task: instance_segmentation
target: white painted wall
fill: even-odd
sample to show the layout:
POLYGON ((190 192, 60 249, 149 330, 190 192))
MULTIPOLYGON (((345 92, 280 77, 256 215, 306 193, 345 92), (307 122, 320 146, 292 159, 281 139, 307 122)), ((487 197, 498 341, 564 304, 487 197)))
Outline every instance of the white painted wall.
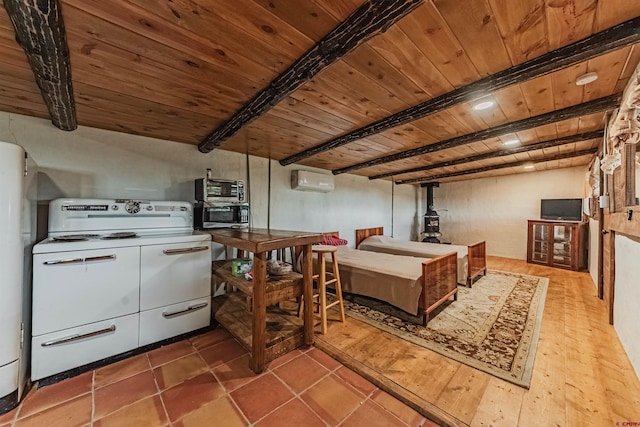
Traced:
POLYGON ((456 244, 470 244, 484 239, 487 243, 487 254, 519 259, 526 259, 527 219, 540 219, 540 199, 549 198, 582 198, 584 177, 586 170, 586 166, 480 179, 451 183, 443 183, 434 189, 434 208, 441 215, 440 222, 443 241, 450 241, 456 244))
POLYGON ((598 253, 599 239, 599 221, 590 218, 589 221, 589 272, 594 284, 597 290, 598 278, 598 261, 600 254, 598 253))
POLYGON ((0 113, 0 140, 22 145, 39 164, 39 200, 46 201, 62 197, 74 197, 164 199, 194 201, 193 180, 204 176, 207 168, 212 168, 213 175, 230 179, 245 179, 249 184, 248 194, 251 204, 251 218, 253 227, 266 227, 269 221, 272 228, 312 231, 337 231, 353 245, 355 237, 354 230, 361 227, 384 226, 387 234, 391 234, 393 208, 393 231, 396 236, 407 239, 415 235, 415 220, 420 202, 418 188, 406 185, 392 187, 391 182, 346 174, 335 176, 336 188, 332 193, 303 192, 290 189, 290 170, 297 168, 315 170, 307 167, 281 167, 277 161, 271 161, 271 200, 268 199, 269 181, 269 160, 220 150, 204 155, 195 146, 85 127, 69 132, 58 130, 49 121, 8 113, 0 113))
POLYGON ((640 306, 640 287, 638 281, 638 269, 637 264, 640 257, 640 239, 626 236, 621 234, 616 234, 615 241, 615 285, 614 308, 614 327, 629 358, 637 374, 640 378, 640 337, 640 323, 638 319, 638 310, 640 306))

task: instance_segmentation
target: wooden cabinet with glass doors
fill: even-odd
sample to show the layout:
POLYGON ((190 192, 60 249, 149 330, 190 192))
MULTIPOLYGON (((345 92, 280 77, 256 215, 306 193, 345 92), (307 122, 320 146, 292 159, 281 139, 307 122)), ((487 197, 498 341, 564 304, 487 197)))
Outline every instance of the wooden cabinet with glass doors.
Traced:
POLYGON ((587 268, 587 223, 581 222, 565 222, 538 220, 528 220, 528 239, 527 262, 574 270, 583 270, 587 268))

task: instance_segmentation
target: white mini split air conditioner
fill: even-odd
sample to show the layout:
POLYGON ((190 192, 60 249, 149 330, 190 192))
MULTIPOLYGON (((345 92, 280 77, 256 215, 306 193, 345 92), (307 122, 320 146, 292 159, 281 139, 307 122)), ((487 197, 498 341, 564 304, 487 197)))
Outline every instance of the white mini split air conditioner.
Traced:
POLYGON ((304 191, 329 192, 334 189, 334 176, 301 170, 293 170, 291 174, 291 188, 295 190, 304 191))

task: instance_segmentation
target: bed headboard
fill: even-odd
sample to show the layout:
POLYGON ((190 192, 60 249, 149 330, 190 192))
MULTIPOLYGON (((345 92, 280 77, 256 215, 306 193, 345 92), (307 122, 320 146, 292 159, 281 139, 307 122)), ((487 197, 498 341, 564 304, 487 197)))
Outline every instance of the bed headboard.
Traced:
POLYGON ((384 234, 384 227, 373 227, 375 228, 355 229, 356 241, 355 246, 357 249, 362 241, 371 236, 380 235, 384 234))

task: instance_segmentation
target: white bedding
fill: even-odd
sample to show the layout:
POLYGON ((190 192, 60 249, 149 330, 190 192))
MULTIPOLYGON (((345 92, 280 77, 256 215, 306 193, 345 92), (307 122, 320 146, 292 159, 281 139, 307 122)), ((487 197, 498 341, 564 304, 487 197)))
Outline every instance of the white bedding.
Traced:
POLYGON ((398 240, 392 237, 376 235, 377 236, 371 236, 362 241, 358 247, 359 250, 371 251, 380 253, 384 253, 417 257, 432 258, 453 252, 457 252, 458 263, 457 268, 457 282, 462 285, 466 285, 468 274, 468 246, 420 242, 398 240))

